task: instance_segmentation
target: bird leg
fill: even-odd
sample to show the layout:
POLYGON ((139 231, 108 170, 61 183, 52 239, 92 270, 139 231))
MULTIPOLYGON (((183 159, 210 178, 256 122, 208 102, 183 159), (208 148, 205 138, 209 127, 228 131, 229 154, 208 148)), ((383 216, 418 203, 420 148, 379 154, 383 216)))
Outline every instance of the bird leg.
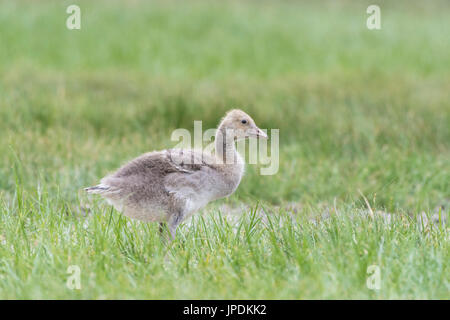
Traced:
POLYGON ((169 219, 168 223, 170 235, 170 239, 172 242, 175 238, 176 234, 176 230, 180 223, 182 222, 183 214, 182 212, 177 212, 177 213, 172 215, 169 219))
POLYGON ((160 222, 159 225, 159 234, 161 239, 163 239, 164 234, 164 230, 166 229, 165 223, 164 222, 160 222))

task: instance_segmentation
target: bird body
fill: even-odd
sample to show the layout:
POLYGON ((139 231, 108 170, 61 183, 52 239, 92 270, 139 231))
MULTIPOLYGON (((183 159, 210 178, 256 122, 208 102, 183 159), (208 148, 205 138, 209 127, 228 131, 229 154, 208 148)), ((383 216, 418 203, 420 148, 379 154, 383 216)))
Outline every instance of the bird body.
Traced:
POLYGON ((85 189, 88 193, 99 194, 103 197, 120 212, 126 216, 135 219, 150 222, 168 223, 170 232, 173 239, 177 225, 213 200, 229 196, 237 189, 244 172, 244 161, 235 148, 234 143, 238 138, 245 138, 250 136, 261 137, 268 137, 254 123, 252 119, 241 110, 231 110, 222 121, 216 135, 216 155, 210 155, 199 150, 171 149, 146 153, 129 162, 110 175, 102 179, 99 185, 85 189), (239 127, 244 127, 243 133, 238 133, 239 127))

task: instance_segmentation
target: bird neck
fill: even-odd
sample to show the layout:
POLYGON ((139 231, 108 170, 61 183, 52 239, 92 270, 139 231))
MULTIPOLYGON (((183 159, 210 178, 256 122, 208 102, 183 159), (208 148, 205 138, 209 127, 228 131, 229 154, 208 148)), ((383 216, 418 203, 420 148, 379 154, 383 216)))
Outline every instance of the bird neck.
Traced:
POLYGON ((235 141, 234 136, 232 130, 226 130, 225 126, 220 125, 216 133, 215 142, 216 156, 221 164, 236 164, 238 160, 238 156, 235 147, 235 141))

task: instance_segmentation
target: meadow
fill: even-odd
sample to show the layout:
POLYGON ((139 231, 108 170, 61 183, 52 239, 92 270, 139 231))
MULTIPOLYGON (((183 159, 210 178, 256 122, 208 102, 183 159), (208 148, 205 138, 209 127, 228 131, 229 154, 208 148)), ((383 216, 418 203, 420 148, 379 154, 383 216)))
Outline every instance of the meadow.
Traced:
POLYGON ((367 30, 366 25, 368 1, 138 1, 0 1, 0 299, 450 299, 449 237, 450 179, 450 7, 449 1, 380 1, 382 30, 367 30), (212 203, 180 227, 176 238, 167 248, 159 239, 158 226, 128 220, 98 198, 85 195, 82 190, 141 153, 175 146, 169 137, 175 128, 193 129, 193 120, 203 120, 203 128, 214 128, 225 112, 233 107, 247 111, 261 128, 280 129, 279 170, 275 175, 259 175, 260 165, 248 165, 240 187, 231 197, 212 203), (81 7, 81 30, 66 29, 67 6, 74 3, 81 7), (81 289, 67 288, 68 266, 79 266, 81 273, 81 289), (381 284, 377 291, 367 287, 369 265, 379 267, 381 284))

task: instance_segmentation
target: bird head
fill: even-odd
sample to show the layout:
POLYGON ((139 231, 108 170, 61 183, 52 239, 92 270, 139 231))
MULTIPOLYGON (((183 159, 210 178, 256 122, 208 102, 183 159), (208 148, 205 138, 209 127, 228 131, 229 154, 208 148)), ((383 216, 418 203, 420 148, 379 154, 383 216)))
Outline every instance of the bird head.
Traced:
POLYGON ((234 110, 229 111, 222 120, 219 126, 219 130, 224 131, 227 135, 231 134, 235 140, 239 140, 249 138, 258 138, 267 139, 268 137, 266 133, 256 126, 254 121, 248 114, 241 110, 237 109, 232 109, 234 110))

